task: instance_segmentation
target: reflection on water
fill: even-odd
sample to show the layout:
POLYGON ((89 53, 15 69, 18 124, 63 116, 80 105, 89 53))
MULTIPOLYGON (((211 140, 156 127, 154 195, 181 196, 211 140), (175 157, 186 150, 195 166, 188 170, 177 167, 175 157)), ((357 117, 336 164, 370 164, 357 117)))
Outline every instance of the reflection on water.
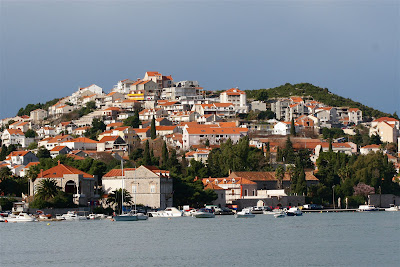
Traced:
POLYGON ((113 222, 109 220, 66 222, 51 222, 49 226, 46 222, 30 223, 0 223, 0 236, 1 244, 0 255, 1 263, 22 266, 108 266, 112 265, 129 266, 141 265, 160 266, 295 266, 356 266, 365 265, 396 266, 400 260, 398 250, 400 246, 400 212, 374 212, 372 213, 340 213, 304 214, 300 217, 289 217, 277 219, 270 215, 259 215, 251 219, 236 219, 232 216, 217 216, 213 219, 198 219, 190 217, 176 218, 151 218, 147 221, 127 222, 113 222))

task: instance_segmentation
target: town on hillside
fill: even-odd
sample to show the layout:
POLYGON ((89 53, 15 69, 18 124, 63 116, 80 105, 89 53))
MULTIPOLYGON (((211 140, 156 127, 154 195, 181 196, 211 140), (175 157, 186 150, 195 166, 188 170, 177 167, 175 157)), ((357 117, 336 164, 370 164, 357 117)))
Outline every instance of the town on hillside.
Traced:
POLYGON ((94 84, 78 89, 69 96, 42 104, 30 104, 20 109, 17 116, 0 120, 1 151, 0 158, 0 210, 10 209, 12 202, 19 201, 25 206, 33 208, 88 207, 94 210, 116 209, 117 197, 124 190, 127 203, 158 209, 188 205, 197 208, 208 204, 239 209, 251 206, 300 206, 311 203, 327 206, 346 208, 368 203, 381 207, 400 204, 399 170, 400 166, 400 124, 397 116, 363 117, 362 109, 351 106, 330 106, 315 99, 311 96, 291 95, 284 97, 270 97, 267 89, 259 90, 255 97, 248 98, 248 91, 232 88, 216 92, 206 90, 196 81, 175 81, 171 75, 167 76, 155 71, 147 71, 142 79, 123 79, 108 91, 94 84), (44 194, 45 189, 54 189, 53 194, 44 194))

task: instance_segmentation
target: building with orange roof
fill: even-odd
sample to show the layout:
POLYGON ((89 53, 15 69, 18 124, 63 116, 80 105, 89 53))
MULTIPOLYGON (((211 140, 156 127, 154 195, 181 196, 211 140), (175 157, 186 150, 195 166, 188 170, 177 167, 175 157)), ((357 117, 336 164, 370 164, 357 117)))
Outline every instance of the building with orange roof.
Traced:
POLYGON ((213 148, 206 147, 208 148, 198 148, 194 151, 190 151, 185 154, 185 158, 186 158, 189 163, 191 159, 202 162, 203 164, 207 165, 208 156, 212 149, 213 148))
POLYGON ((98 152, 105 151, 127 151, 128 149, 127 143, 119 136, 105 136, 100 140, 98 141, 97 146, 97 150, 98 152))
POLYGON ((39 162, 39 160, 36 156, 36 155, 29 151, 13 151, 6 157, 5 162, 7 162, 9 166, 18 165, 27 165, 32 162, 39 162))
MULTIPOLYGON (((352 155, 357 150, 357 146, 354 143, 348 142, 344 143, 332 143, 332 151, 338 153, 338 152, 347 154, 348 155, 352 155)), ((320 152, 328 152, 329 150, 329 142, 321 142, 321 144, 317 145, 315 148, 315 154, 318 158, 320 152)))
POLYGON ((122 176, 122 169, 114 169, 110 171, 102 177, 102 185, 105 192, 109 193, 117 189, 122 188, 122 183, 124 183, 124 188, 133 196, 135 195, 136 202, 153 208, 159 208, 164 209, 173 205, 173 180, 169 175, 169 171, 159 169, 152 166, 143 166, 143 165, 137 168, 125 168, 122 176))
POLYGON ((247 136, 248 132, 247 128, 236 127, 226 128, 220 127, 216 127, 183 127, 183 133, 182 137, 183 141, 183 149, 187 150, 193 145, 197 145, 204 142, 209 141, 210 145, 220 144, 224 142, 229 139, 231 139, 233 143, 237 143, 242 137, 247 136))
POLYGON ((59 146, 60 145, 64 142, 74 139, 71 135, 66 135, 62 134, 60 135, 56 135, 58 136, 42 139, 42 140, 38 142, 38 147, 44 147, 48 150, 50 150, 54 148, 55 146, 59 146))
POLYGON ((232 88, 225 91, 220 94, 220 103, 231 103, 234 105, 236 113, 247 113, 248 111, 247 98, 246 92, 242 91, 237 88, 232 88))
POLYGON ((22 177, 25 177, 28 173, 28 171, 31 166, 35 166, 40 164, 40 162, 38 161, 36 162, 31 162, 26 165, 21 169, 19 174, 21 178, 22 177))
POLYGON ((67 154, 72 150, 66 146, 57 146, 55 147, 54 148, 50 150, 50 154, 52 158, 54 158, 59 155, 63 155, 67 154))
POLYGON ((21 145, 21 147, 25 148, 29 146, 29 144, 33 143, 35 138, 31 138, 25 137, 24 133, 19 129, 5 129, 2 134, 1 136, 2 144, 8 147, 8 146, 12 144, 17 145, 21 145))
POLYGON ((379 145, 373 144, 371 145, 367 145, 360 148, 360 154, 365 155, 371 153, 369 152, 373 152, 375 153, 381 151, 382 151, 381 146, 379 145))
POLYGON ((334 125, 338 123, 338 120, 337 111, 335 107, 320 107, 315 110, 315 117, 317 117, 320 121, 321 128, 322 127, 326 127, 331 128, 333 124, 334 125))
POLYGON ((398 139, 399 136, 400 138, 400 125, 398 120, 393 118, 386 117, 382 117, 377 119, 376 119, 371 122, 371 126, 369 131, 369 135, 372 136, 372 135, 376 135, 380 136, 382 142, 396 143, 398 139))
POLYGON ((134 140, 138 138, 138 137, 135 133, 134 129, 132 127, 128 126, 120 126, 122 127, 117 127, 111 130, 106 131, 102 133, 98 136, 99 141, 100 140, 105 136, 119 136, 128 144, 133 144, 134 140))
POLYGON ((73 199, 74 203, 83 206, 87 206, 89 201, 93 201, 98 199, 98 196, 96 196, 94 190, 98 184, 97 177, 94 176, 67 165, 62 164, 58 161, 58 165, 54 167, 47 170, 42 170, 34 181, 30 180, 30 195, 34 196, 38 187, 43 179, 52 179, 60 186, 62 191, 73 194, 73 199))
POLYGON ((134 83, 135 83, 135 81, 130 79, 123 79, 125 80, 118 81, 117 86, 116 84, 112 90, 112 92, 117 92, 123 94, 128 94, 130 90, 130 86, 134 83))
POLYGON ((207 124, 214 123, 222 120, 221 119, 221 118, 215 114, 204 114, 206 115, 199 116, 196 121, 200 124, 207 124))
POLYGON ((9 129, 18 129, 25 133, 27 131, 30 129, 31 129, 31 123, 26 121, 19 121, 15 122, 13 124, 9 125, 9 129))
POLYGON ((145 121, 152 120, 153 116, 156 120, 158 118, 167 117, 168 115, 168 113, 162 108, 156 108, 154 109, 145 109, 140 112, 139 113, 139 118, 141 121, 145 121))

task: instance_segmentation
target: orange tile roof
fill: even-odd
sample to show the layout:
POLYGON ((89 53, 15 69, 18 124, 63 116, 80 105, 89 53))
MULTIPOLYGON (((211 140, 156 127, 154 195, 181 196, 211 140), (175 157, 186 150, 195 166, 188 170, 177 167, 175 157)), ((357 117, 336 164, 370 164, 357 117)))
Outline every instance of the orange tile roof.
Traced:
POLYGON ((24 169, 28 169, 32 166, 35 166, 40 164, 40 162, 31 162, 27 164, 24 168, 24 169))
POLYGON ((304 102, 302 101, 304 100, 300 97, 291 97, 291 100, 296 103, 304 102))
POLYGON ((200 134, 239 134, 242 132, 247 132, 247 128, 241 128, 237 127, 233 128, 200 128, 194 127, 196 128, 187 128, 188 133, 191 134, 199 135, 200 134))
POLYGON ((146 127, 148 128, 133 128, 134 132, 137 133, 144 133, 150 130, 150 127, 146 127))
POLYGON ((382 118, 375 119, 374 122, 377 122, 390 121, 398 122, 398 120, 394 118, 386 117, 380 117, 382 118))
MULTIPOLYGON (((332 143, 332 148, 351 148, 351 146, 347 143, 332 143)), ((322 142, 321 145, 324 148, 328 148, 329 146, 329 142, 322 142)))
POLYGON ((356 112, 361 111, 357 108, 349 108, 349 112, 356 112))
POLYGON ((75 160, 83 160, 86 158, 73 154, 67 154, 66 157, 73 158, 75 160))
POLYGON ((247 94, 243 91, 242 91, 237 88, 232 88, 230 89, 229 89, 223 92, 224 93, 226 93, 228 95, 236 95, 247 94))
POLYGON ((177 126, 175 125, 173 126, 156 126, 156 130, 159 131, 173 131, 177 126))
POLYGON ((114 141, 118 138, 120 137, 118 136, 105 136, 99 141, 97 142, 100 143, 104 143, 110 141, 114 141))
POLYGON ((215 190, 227 190, 229 189, 225 189, 213 183, 208 183, 204 186, 204 190, 208 189, 215 190))
POLYGON ((88 138, 84 137, 78 137, 80 138, 76 138, 65 142, 75 143, 79 142, 84 143, 98 143, 98 142, 88 138))
POLYGON ((67 147, 65 146, 56 146, 52 149, 51 150, 51 151, 56 152, 56 151, 60 151, 65 148, 67 147))
POLYGON ((380 146, 375 144, 371 144, 373 145, 367 145, 363 147, 360 148, 373 149, 380 149, 380 146))
POLYGON ((148 75, 146 76, 157 76, 161 75, 159 72, 155 71, 149 71, 145 73, 148 75))
POLYGON ((67 165, 61 164, 42 172, 44 173, 38 173, 38 178, 62 178, 64 175, 69 174, 82 174, 84 178, 93 178, 93 176, 89 174, 72 167, 67 165))
POLYGON ((115 122, 117 123, 113 123, 107 124, 107 127, 118 127, 123 126, 123 123, 121 122, 115 122))
POLYGON ((14 151, 10 153, 7 157, 20 156, 24 156, 30 152, 31 151, 14 151))
POLYGON ((24 135, 24 133, 19 129, 6 129, 7 132, 11 135, 24 135))

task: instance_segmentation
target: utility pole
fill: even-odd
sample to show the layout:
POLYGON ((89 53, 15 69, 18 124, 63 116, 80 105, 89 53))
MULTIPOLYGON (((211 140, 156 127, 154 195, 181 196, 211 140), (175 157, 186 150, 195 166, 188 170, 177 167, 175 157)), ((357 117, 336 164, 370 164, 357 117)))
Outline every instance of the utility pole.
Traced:
POLYGON ((333 207, 335 210, 335 196, 334 191, 335 185, 332 186, 333 194, 333 207))

